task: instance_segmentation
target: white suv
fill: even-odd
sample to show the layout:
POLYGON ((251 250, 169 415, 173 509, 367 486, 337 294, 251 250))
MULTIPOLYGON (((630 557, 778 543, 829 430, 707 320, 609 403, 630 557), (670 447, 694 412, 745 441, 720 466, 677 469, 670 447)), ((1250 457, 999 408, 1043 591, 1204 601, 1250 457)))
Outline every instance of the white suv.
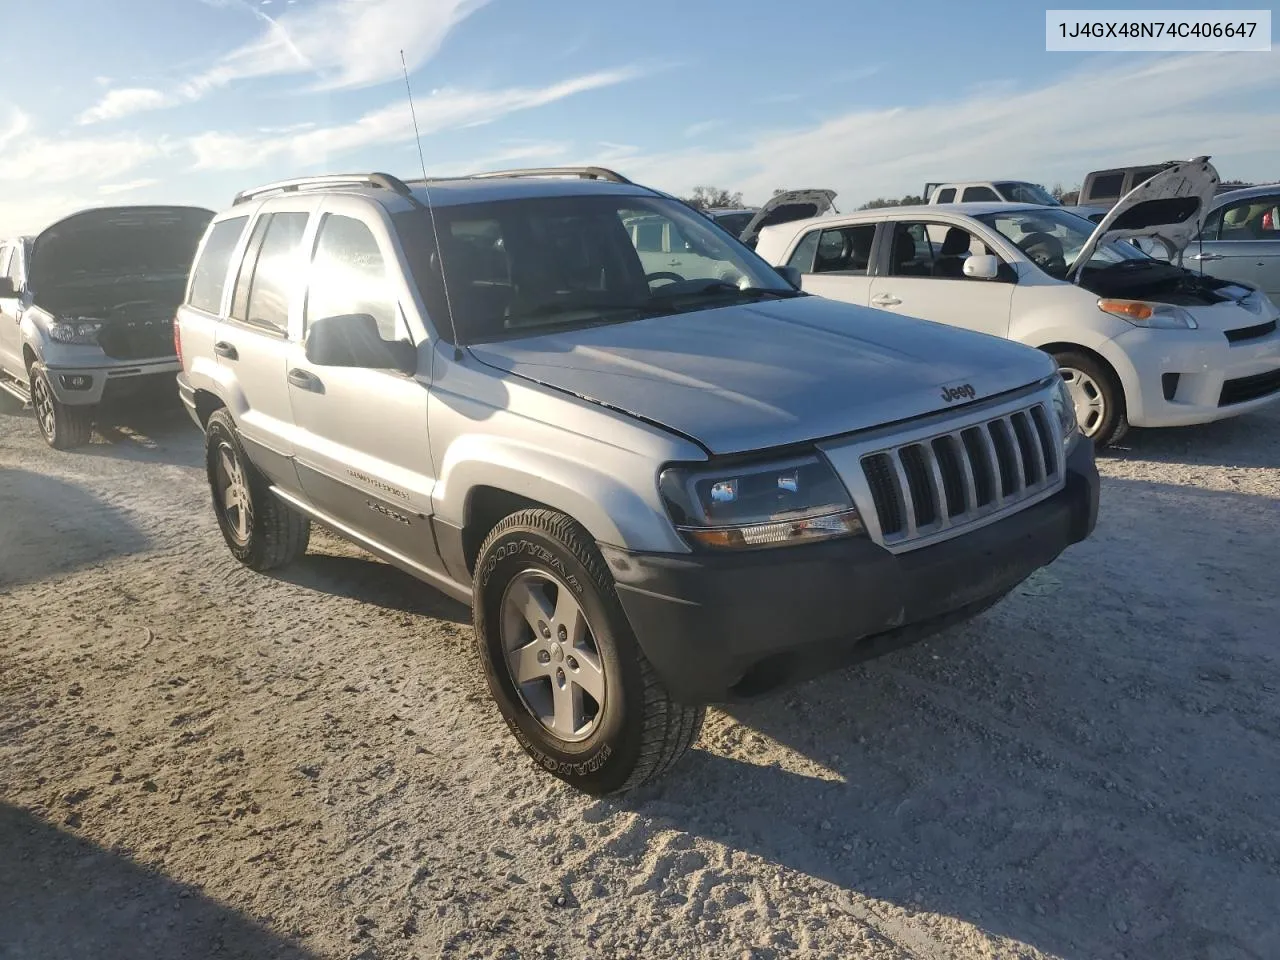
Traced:
POLYGON ((1092 448, 1076 431, 1069 399, 1047 356, 1019 345, 807 296, 735 239, 682 202, 596 168, 407 184, 385 174, 295 181, 248 192, 215 219, 199 251, 180 321, 182 397, 204 434, 214 512, 233 556, 259 570, 299 559, 314 519, 473 608, 477 648, 492 694, 515 737, 542 767, 583 789, 601 793, 637 784, 669 767, 695 740, 706 703, 752 695, 930 633, 982 610, 1094 527, 1099 489, 1092 448), (682 273, 647 268, 628 225, 640 220, 679 234, 691 249, 682 273))
POLYGON ((1157 427, 1201 423, 1237 415, 1280 400, 1280 336, 1276 308, 1262 292, 1246 284, 1204 276, 1142 253, 1131 241, 1142 240, 1179 253, 1199 231, 1219 178, 1205 158, 1173 165, 1125 196, 1097 225, 1061 208, 1003 203, 893 208, 766 228, 756 250, 772 263, 799 269, 804 290, 830 298, 1006 337, 1055 355, 1074 400, 1080 428, 1100 445, 1118 441, 1129 425, 1157 427))

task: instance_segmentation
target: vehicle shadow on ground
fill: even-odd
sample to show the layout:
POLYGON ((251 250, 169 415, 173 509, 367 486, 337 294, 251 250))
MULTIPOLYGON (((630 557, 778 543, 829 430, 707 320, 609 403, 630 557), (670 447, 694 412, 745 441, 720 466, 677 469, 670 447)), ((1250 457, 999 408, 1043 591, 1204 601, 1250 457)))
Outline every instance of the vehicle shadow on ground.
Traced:
POLYGON ((1212 423, 1185 427, 1154 429, 1133 429, 1125 436, 1117 447, 1098 451, 1099 457, 1105 459, 1129 459, 1160 463, 1214 465, 1232 467, 1274 467, 1280 464, 1280 430, 1276 429, 1280 411, 1266 410, 1212 423))
POLYGON ((471 624, 470 609, 405 572, 362 551, 313 526, 313 540, 307 554, 293 564, 267 574, 283 581, 324 594, 348 598, 389 610, 461 624, 471 624))
POLYGON ((18 469, 0 467, 0 588, 40 581, 50 576, 88 567, 112 557, 140 553, 147 550, 150 542, 127 515, 104 502, 80 486, 49 475, 18 469))
POLYGON ((199 889, 179 883, 55 827, 26 811, 0 802, 0 955, 10 960, 133 960, 187 960, 194 957, 294 960, 311 960, 315 955, 283 939, 228 908, 204 896, 199 889))
MULTIPOLYGON (((1271 499, 1169 485, 1110 480, 1098 531, 991 611, 924 643, 780 694, 712 714, 700 748, 665 779, 599 811, 626 810, 835 884, 831 905, 898 938, 902 909, 959 918, 990 935, 1065 957, 1261 958, 1279 955, 1280 813, 1269 800, 1280 777, 1280 711, 1274 693, 1280 674, 1275 656, 1274 567, 1260 561, 1280 538, 1280 513, 1271 499), (1224 529, 1251 530, 1248 557, 1222 538, 1224 529), (1233 598, 1230 618, 1212 612, 1229 579, 1233 598)), ((927 922, 908 925, 900 946, 917 956, 952 956, 947 944, 930 941, 927 922)))
POLYGON ((140 462, 159 463, 182 466, 201 466, 200 435, 180 401, 172 397, 164 396, 157 398, 137 398, 106 405, 99 412, 92 443, 75 451, 87 455, 140 462))

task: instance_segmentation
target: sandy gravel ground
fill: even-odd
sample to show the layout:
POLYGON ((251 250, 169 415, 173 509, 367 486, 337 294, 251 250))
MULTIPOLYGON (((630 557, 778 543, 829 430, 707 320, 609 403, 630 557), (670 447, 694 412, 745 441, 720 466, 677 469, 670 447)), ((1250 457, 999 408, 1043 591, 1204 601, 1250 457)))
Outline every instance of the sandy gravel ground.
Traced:
POLYGON ((700 744, 667 780, 621 800, 588 800, 535 771, 510 740, 478 677, 465 609, 331 537, 319 535, 304 563, 276 578, 254 575, 232 562, 215 529, 199 464, 199 438, 179 411, 135 416, 136 429, 110 429, 87 451, 58 455, 39 442, 29 414, 0 411, 0 959, 237 957, 334 958, 819 958, 1272 960, 1280 955, 1280 469, 1280 410, 1199 429, 1132 433, 1129 447, 1104 459, 1104 504, 1098 532, 981 619, 928 643, 710 719, 700 744))

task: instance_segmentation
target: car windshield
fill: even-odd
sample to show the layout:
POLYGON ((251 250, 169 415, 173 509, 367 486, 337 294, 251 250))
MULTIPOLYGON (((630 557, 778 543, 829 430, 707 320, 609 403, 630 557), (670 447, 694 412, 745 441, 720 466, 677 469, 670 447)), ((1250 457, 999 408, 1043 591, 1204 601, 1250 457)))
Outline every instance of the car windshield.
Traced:
POLYGON ((1048 206, 1061 206, 1060 202, 1056 199, 1041 185, 1024 182, 1002 182, 995 185, 1009 202, 1027 203, 1048 206))
POLYGON ((726 235, 706 217, 677 202, 650 196, 591 195, 536 198, 436 207, 434 232, 427 211, 396 214, 398 231, 432 317, 452 316, 458 342, 466 344, 522 337, 799 294, 760 258, 726 235), (436 256, 436 235, 442 256, 436 256))
MULTIPOLYGON (((1069 273, 1096 225, 1087 219, 1062 209, 1008 211, 981 215, 975 218, 993 228, 1014 244, 1034 263, 1051 276, 1062 279, 1069 273)), ((1123 263, 1152 260, 1129 241, 1118 240, 1099 244, 1092 254, 1087 266, 1094 269, 1111 267, 1123 263)))

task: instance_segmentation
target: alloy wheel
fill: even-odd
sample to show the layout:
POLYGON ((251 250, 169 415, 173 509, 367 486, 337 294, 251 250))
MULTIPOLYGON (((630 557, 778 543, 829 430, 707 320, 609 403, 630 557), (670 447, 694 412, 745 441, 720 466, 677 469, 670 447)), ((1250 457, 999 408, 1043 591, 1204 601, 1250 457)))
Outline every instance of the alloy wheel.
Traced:
POLYGON ((228 528, 239 543, 244 544, 248 542, 252 523, 252 503, 244 470, 230 444, 224 441, 218 446, 216 470, 219 504, 228 528))
POLYGON ((593 733, 603 713, 607 694, 607 680, 602 659, 591 625, 571 589, 557 578, 541 570, 527 570, 516 575, 507 586, 501 603, 501 637, 509 675, 525 706, 554 737, 567 742, 583 741, 593 733))
POLYGON ((39 375, 33 375, 31 379, 31 390, 32 404, 40 426, 45 436, 51 439, 55 436, 56 428, 56 413, 52 393, 45 379, 39 375))

